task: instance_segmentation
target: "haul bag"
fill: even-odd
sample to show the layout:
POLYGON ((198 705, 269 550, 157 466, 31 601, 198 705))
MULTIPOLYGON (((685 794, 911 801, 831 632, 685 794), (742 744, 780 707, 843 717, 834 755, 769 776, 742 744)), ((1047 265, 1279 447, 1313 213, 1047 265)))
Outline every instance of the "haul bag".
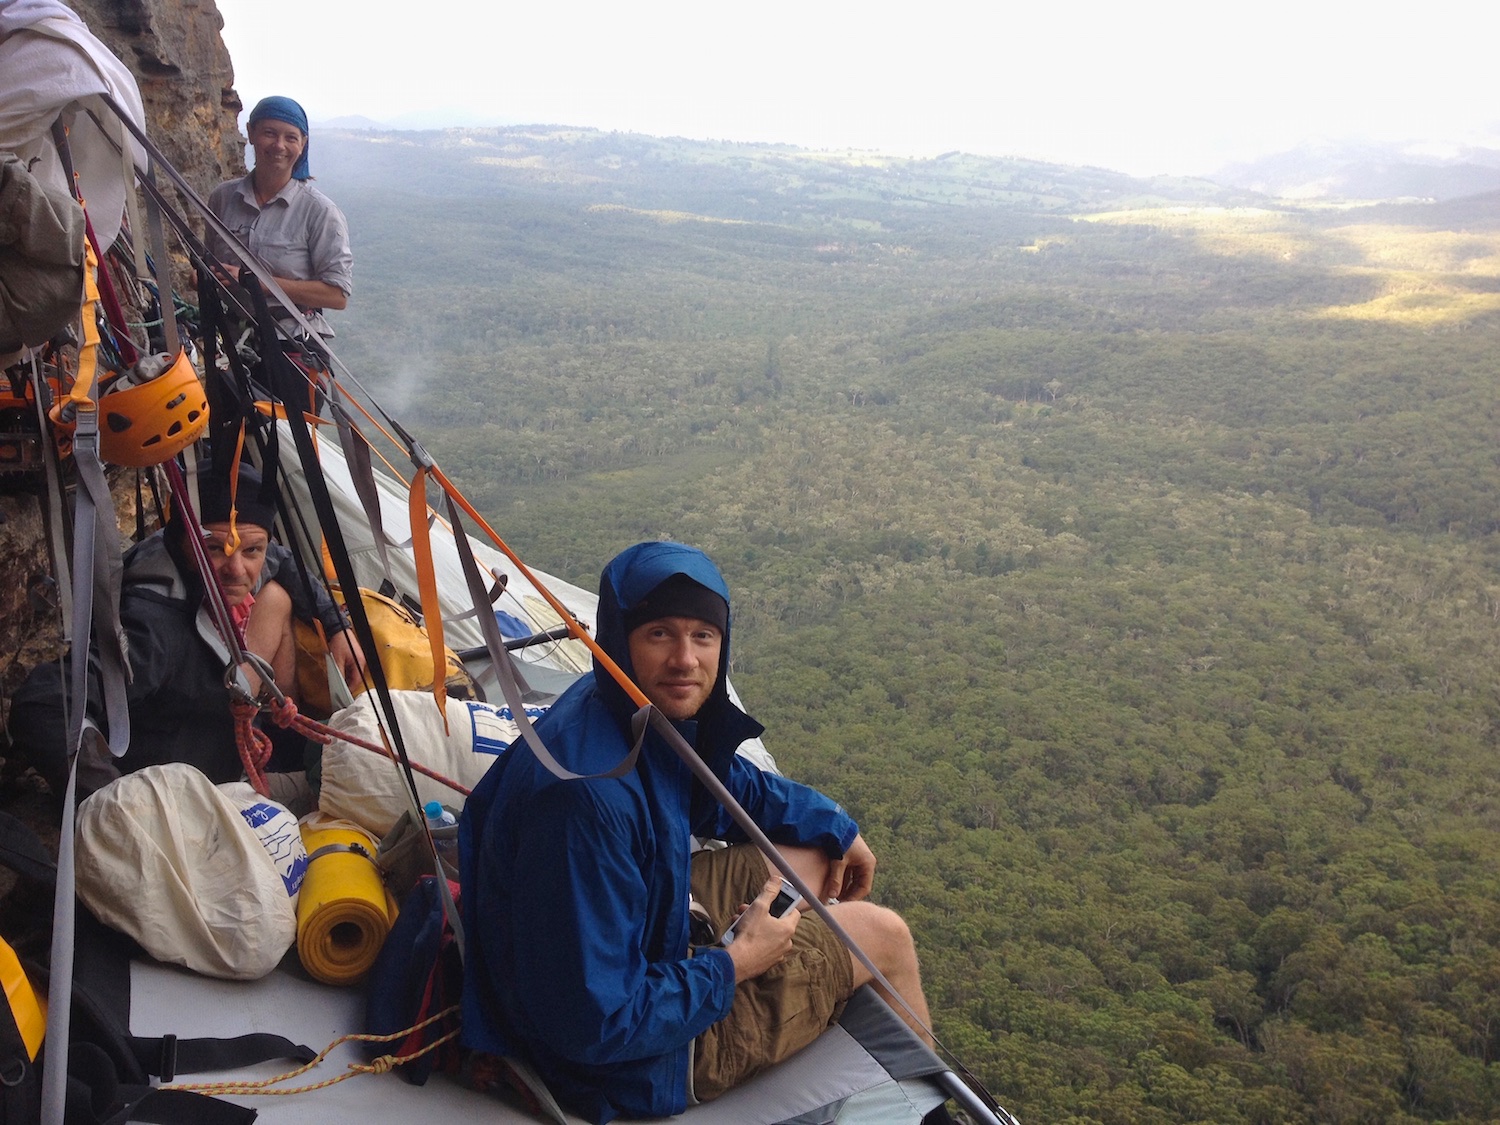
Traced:
MULTIPOLYGON (((446 699, 444 712, 439 712, 430 693, 399 691, 390 693, 410 762, 427 768, 466 789, 472 789, 500 753, 520 735, 509 708, 472 700, 446 699)), ((379 837, 385 838, 410 805, 400 767, 391 759, 351 741, 336 740, 323 748, 319 810, 353 822, 379 837)), ((365 742, 382 745, 381 715, 376 698, 367 693, 329 719, 328 726, 365 742)), ((460 808, 465 797, 461 791, 419 772, 415 774, 419 805, 434 800, 449 808, 460 808)), ((542 713, 527 709, 533 720, 542 713)))
POLYGON ((85 800, 78 808, 76 873, 77 895, 102 921, 136 940, 154 958, 211 976, 232 979, 255 979, 271 971, 295 941, 297 896, 306 866, 306 854, 295 819, 284 807, 258 795, 243 782, 216 786, 200 770, 178 762, 148 767, 118 779, 85 800))

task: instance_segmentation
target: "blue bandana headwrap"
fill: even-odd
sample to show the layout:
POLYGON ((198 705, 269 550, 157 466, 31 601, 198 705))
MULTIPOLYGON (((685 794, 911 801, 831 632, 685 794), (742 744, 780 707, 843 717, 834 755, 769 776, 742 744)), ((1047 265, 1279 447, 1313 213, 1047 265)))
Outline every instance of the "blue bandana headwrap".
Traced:
POLYGON ((269 96, 259 101, 252 110, 247 122, 247 129, 252 129, 258 121, 269 119, 292 125, 301 131, 305 139, 303 153, 292 171, 292 178, 298 180, 310 180, 309 160, 310 138, 308 121, 305 111, 295 100, 282 96, 269 96))

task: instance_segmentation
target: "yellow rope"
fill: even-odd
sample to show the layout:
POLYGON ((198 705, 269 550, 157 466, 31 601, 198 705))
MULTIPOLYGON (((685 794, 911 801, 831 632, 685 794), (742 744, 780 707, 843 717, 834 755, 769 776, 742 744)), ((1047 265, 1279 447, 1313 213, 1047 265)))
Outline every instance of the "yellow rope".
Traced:
POLYGON ((352 1033, 341 1037, 333 1042, 308 1063, 287 1073, 267 1079, 162 1085, 161 1089, 190 1091, 214 1095, 258 1096, 289 1095, 312 1092, 362 1074, 384 1074, 397 1066, 417 1059, 454 1039, 459 1033, 460 1028, 455 1028, 412 1054, 401 1056, 384 1055, 368 1063, 349 1063, 346 1072, 325 1081, 293 1088, 273 1089, 267 1088, 296 1078, 317 1067, 334 1050, 345 1043, 358 1042, 384 1043, 402 1040, 413 1033, 459 1012, 459 1005, 454 1005, 408 1029, 387 1035, 352 1033))

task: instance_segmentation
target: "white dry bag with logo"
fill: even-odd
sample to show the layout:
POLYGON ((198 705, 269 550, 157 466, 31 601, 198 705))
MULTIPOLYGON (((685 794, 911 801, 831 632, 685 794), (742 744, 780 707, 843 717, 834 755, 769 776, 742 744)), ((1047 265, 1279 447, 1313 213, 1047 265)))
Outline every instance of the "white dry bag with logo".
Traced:
POLYGON ((289 811, 242 783, 216 786, 197 768, 177 763, 148 767, 118 779, 85 800, 77 811, 77 894, 100 920, 134 938, 154 958, 221 979, 256 979, 270 972, 296 940, 296 898, 308 862, 296 820, 289 811))

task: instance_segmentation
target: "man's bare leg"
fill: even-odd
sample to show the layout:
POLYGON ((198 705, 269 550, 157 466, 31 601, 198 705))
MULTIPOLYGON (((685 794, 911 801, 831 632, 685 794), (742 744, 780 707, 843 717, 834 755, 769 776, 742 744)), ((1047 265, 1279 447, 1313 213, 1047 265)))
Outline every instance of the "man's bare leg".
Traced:
MULTIPOLYGON (((931 1046, 930 1015, 921 984, 920 969, 914 941, 904 920, 892 910, 865 901, 836 903, 828 908, 838 923, 880 971, 911 1011, 875 980, 868 968, 850 952, 855 989, 868 982, 924 1042, 931 1046)), ((779 849, 792 867, 810 888, 817 891, 825 887, 830 867, 829 857, 819 848, 784 847, 779 849)), ((767 859, 772 874, 779 873, 767 859)))
MULTIPOLYGON (((814 892, 822 892, 825 888, 830 867, 829 857, 820 848, 797 846, 782 846, 777 848, 794 870, 814 892)), ((768 874, 780 876, 780 871, 767 859, 768 874)))
MULTIPOLYGON (((268 582, 257 595, 245 631, 246 648, 268 662, 278 686, 287 697, 295 696, 295 674, 296 654, 292 626, 291 600, 285 589, 275 582, 268 582)), ((285 806, 298 816, 313 811, 312 795, 304 772, 300 771, 269 773, 266 778, 272 799, 285 806)), ((252 683, 258 691, 260 679, 251 672, 252 683)))
POLYGON ((851 954, 855 988, 869 982, 926 1045, 933 1046, 930 1014, 921 983, 920 969, 913 938, 904 920, 893 911, 866 901, 834 904, 828 909, 850 937, 867 955, 899 996, 900 1001, 875 980, 865 965, 851 954))
MULTIPOLYGON (((272 580, 266 583, 256 595, 245 631, 246 648, 267 662, 277 685, 286 695, 294 694, 296 657, 292 628, 291 598, 285 589, 272 580)), ((259 678, 251 674, 252 688, 259 690, 259 678)))

